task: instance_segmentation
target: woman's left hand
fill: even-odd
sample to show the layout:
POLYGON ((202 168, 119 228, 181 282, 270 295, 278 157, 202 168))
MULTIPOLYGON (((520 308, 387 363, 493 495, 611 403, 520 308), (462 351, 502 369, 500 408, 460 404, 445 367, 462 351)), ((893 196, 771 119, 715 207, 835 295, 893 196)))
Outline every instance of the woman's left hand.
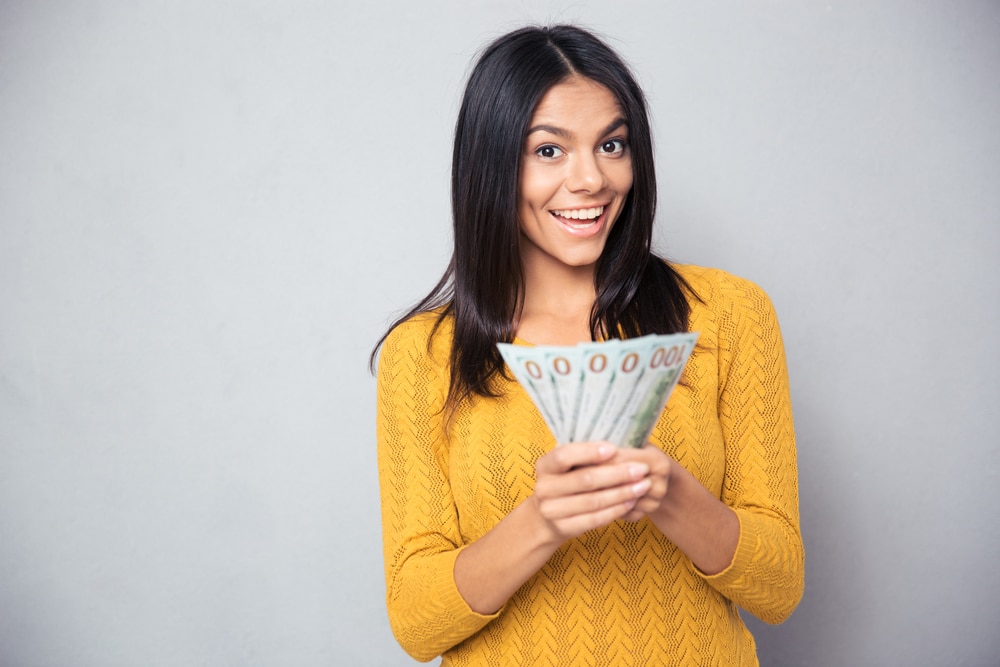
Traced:
POLYGON ((623 518, 630 521, 636 521, 658 510, 666 497, 669 490, 671 473, 674 467, 678 465, 674 460, 657 447, 647 442, 642 448, 623 448, 616 452, 613 462, 642 462, 648 466, 649 472, 646 478, 651 482, 649 490, 637 500, 635 507, 627 514, 623 518))
POLYGON ((623 518, 634 522, 646 516, 672 542, 687 555, 698 569, 708 575, 719 573, 731 563, 740 536, 740 522, 735 512, 711 493, 683 466, 654 445, 647 443, 644 447, 637 449, 623 448, 615 452, 612 463, 643 462, 650 468, 647 477, 651 483, 648 491, 636 500, 636 505, 623 518))

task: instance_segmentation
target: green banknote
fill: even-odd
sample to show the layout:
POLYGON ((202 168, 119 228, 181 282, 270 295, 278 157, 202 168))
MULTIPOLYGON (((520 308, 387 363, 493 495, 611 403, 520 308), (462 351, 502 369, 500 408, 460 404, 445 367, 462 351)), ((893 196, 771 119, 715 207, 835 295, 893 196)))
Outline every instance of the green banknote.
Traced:
POLYGON ((581 441, 608 441, 623 447, 641 447, 649 437, 695 346, 698 333, 650 335, 628 340, 612 340, 568 346, 534 346, 499 343, 498 348, 512 374, 535 404, 558 443, 581 441))

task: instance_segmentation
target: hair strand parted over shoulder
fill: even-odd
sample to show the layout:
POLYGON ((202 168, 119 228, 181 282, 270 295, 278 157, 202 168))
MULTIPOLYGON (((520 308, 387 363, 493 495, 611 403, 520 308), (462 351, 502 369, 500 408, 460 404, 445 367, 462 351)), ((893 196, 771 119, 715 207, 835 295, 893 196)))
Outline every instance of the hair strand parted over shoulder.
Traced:
POLYGON ((590 320, 591 338, 630 338, 649 333, 670 333, 688 330, 690 288, 669 264, 651 253, 652 232, 656 206, 656 184, 651 133, 644 95, 626 65, 613 50, 593 34, 575 26, 557 25, 548 27, 526 27, 504 35, 485 47, 469 76, 456 124, 451 183, 454 250, 449 264, 440 281, 428 295, 389 327, 371 354, 371 367, 385 337, 398 325, 419 313, 440 309, 438 324, 450 316, 454 320, 448 404, 452 408, 471 395, 495 396, 492 380, 505 369, 495 343, 513 341, 517 311, 525 286, 519 252, 518 183, 523 146, 532 115, 543 95, 552 87, 573 75, 587 78, 609 89, 619 103, 628 126, 634 183, 596 267, 595 284, 597 296, 590 320))

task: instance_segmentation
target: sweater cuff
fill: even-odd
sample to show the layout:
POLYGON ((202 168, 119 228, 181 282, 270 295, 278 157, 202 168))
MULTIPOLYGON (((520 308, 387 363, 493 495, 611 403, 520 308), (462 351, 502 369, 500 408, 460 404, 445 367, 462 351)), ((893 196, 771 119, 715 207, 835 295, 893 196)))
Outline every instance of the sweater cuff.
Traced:
POLYGON ((737 509, 733 509, 737 516, 740 529, 738 543, 731 562, 724 570, 712 575, 707 575, 692 565, 697 574, 718 590, 723 591, 737 582, 747 571, 758 548, 759 534, 756 523, 756 518, 750 513, 737 509))
POLYGON ((458 589, 455 580, 454 571, 455 563, 459 555, 468 545, 463 546, 448 553, 448 562, 437 571, 440 579, 434 587, 442 592, 442 601, 447 609, 462 610, 464 618, 462 622, 463 629, 468 629, 470 634, 476 631, 501 614, 506 607, 506 604, 493 614, 485 615, 472 610, 458 589))

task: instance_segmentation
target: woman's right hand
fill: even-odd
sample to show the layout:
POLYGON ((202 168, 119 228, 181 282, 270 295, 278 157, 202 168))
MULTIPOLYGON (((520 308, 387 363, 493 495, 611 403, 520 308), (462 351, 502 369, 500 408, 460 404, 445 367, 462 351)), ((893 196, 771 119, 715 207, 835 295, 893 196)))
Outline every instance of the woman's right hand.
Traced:
POLYGON ((650 488, 649 467, 643 462, 609 462, 615 457, 616 447, 608 442, 575 442, 558 446, 537 460, 535 489, 532 498, 541 517, 550 530, 554 539, 561 542, 607 524, 628 514, 637 502, 650 488))
POLYGON ((481 614, 495 614, 525 581, 535 574, 566 540, 626 516, 650 489, 649 465, 642 461, 615 461, 617 448, 607 442, 580 442, 561 445, 539 458, 536 464, 536 480, 534 493, 485 534, 462 550, 455 561, 454 572, 456 586, 470 608, 481 614))

